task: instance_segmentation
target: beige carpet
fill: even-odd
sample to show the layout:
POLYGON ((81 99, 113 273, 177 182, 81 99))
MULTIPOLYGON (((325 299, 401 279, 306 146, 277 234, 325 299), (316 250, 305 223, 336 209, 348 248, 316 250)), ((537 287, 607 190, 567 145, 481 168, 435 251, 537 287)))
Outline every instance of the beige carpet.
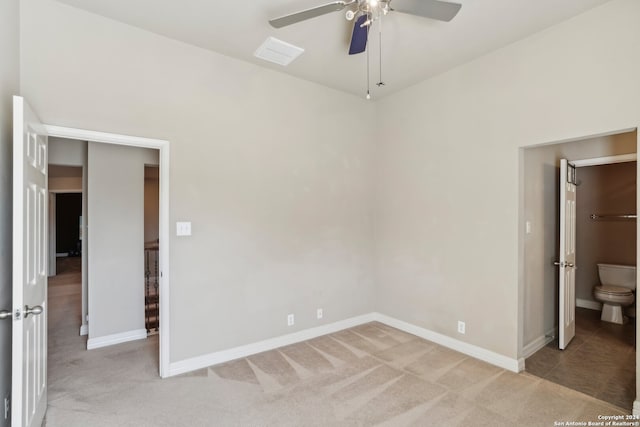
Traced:
POLYGON ((596 421, 599 415, 622 415, 623 410, 580 393, 527 374, 514 374, 378 323, 371 323, 312 340, 201 370, 188 375, 162 380, 157 377, 157 342, 155 338, 89 351, 84 350, 85 339, 77 335, 79 322, 79 300, 78 271, 71 271, 50 281, 49 404, 45 426, 370 426, 553 426, 555 421, 596 421))

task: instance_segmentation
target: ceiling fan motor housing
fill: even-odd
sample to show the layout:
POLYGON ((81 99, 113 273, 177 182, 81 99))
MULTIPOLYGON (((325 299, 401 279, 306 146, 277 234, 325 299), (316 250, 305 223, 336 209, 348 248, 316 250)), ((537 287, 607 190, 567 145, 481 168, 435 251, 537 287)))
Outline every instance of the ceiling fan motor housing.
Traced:
POLYGON ((381 14, 386 14, 390 9, 390 0, 358 0, 356 10, 357 13, 360 13, 373 15, 374 19, 381 14))

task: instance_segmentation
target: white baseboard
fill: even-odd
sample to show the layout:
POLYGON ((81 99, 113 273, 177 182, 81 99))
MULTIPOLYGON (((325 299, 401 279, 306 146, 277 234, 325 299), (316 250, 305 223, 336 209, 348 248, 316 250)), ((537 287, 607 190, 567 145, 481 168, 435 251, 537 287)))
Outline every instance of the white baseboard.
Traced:
POLYGON ((177 362, 170 363, 168 377, 177 375, 233 360, 281 347, 304 341, 370 322, 375 320, 373 312, 371 313, 304 330, 257 342, 188 359, 177 362))
POLYGON ((80 336, 83 336, 88 335, 88 325, 86 324, 82 324, 80 328, 80 336))
POLYGON ((467 355, 513 372, 520 372, 524 366, 523 361, 507 357, 489 350, 464 342, 442 334, 378 313, 375 313, 375 320, 408 333, 415 335, 443 346, 467 355))
POLYGON ((237 347, 175 362, 169 364, 169 371, 167 377, 178 375, 266 351, 304 341, 370 322, 377 321, 401 330, 494 365, 515 372, 521 372, 524 368, 524 359, 513 359, 486 349, 408 323, 379 313, 374 312, 325 325, 237 347))
POLYGON ((87 349, 90 350, 135 340, 147 338, 147 333, 146 329, 139 329, 137 330, 129 331, 122 333, 105 336, 101 337, 93 338, 89 338, 87 342, 87 349))
POLYGON ((633 407, 632 414, 638 416, 640 416, 640 401, 636 400, 633 403, 633 407))
POLYGON ((602 304, 596 301, 589 300, 577 298, 576 301, 576 306, 582 308, 583 308, 600 311, 602 310, 602 304))
POLYGON ((537 338, 528 344, 523 348, 522 354, 522 358, 525 359, 529 357, 541 349, 554 339, 557 335, 557 328, 553 328, 537 338))

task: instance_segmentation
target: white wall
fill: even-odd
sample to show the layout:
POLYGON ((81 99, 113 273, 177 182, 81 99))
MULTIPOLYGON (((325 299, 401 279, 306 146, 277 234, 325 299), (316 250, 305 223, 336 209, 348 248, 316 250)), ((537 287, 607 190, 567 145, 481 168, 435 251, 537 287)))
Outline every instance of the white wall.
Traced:
POLYGON ((144 330, 144 165, 158 163, 158 151, 154 150, 88 142, 88 215, 89 223, 88 256, 89 347, 94 340, 110 336, 144 330))
POLYGON ((377 241, 377 308, 386 314, 514 358, 519 356, 522 339, 524 277, 520 276, 523 259, 519 244, 519 229, 523 226, 520 187, 520 147, 637 127, 640 122, 640 51, 637 47, 640 43, 640 3, 636 0, 614 0, 575 18, 403 91, 380 101, 378 167, 375 229, 377 241), (456 333, 456 320, 466 320, 466 336, 456 333))
MULTIPOLYGON (((11 189, 12 173, 12 95, 19 95, 19 0, 3 0, 0 5, 0 156, 0 309, 11 310, 11 303, 12 288, 11 282, 12 244, 11 224, 12 218, 12 193, 11 189)), ((4 403, 4 398, 9 396, 11 389, 11 320, 2 320, 0 324, 0 405, 4 403)), ((5 420, 3 411, 0 415, 0 427, 9 426, 9 421, 5 420)))
POLYGON ((49 137, 49 152, 48 163, 53 165, 74 166, 82 167, 86 164, 87 142, 85 141, 54 137, 49 137))
POLYGON ((170 222, 193 221, 193 236, 183 238, 171 237, 171 358, 174 362, 371 312, 373 279, 371 202, 374 106, 365 100, 117 23, 50 0, 23 0, 21 17, 22 89, 44 123, 171 140, 170 201, 170 222), (287 328, 286 314, 296 314, 296 325, 287 328), (321 322, 314 317, 318 306, 326 311, 321 322))

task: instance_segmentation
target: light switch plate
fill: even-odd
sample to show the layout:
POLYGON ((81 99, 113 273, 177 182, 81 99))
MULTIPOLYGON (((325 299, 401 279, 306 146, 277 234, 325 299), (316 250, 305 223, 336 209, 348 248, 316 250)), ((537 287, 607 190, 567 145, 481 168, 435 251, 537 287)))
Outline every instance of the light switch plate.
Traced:
POLYGON ((190 236, 191 234, 191 222, 176 222, 176 235, 179 236, 190 236))

